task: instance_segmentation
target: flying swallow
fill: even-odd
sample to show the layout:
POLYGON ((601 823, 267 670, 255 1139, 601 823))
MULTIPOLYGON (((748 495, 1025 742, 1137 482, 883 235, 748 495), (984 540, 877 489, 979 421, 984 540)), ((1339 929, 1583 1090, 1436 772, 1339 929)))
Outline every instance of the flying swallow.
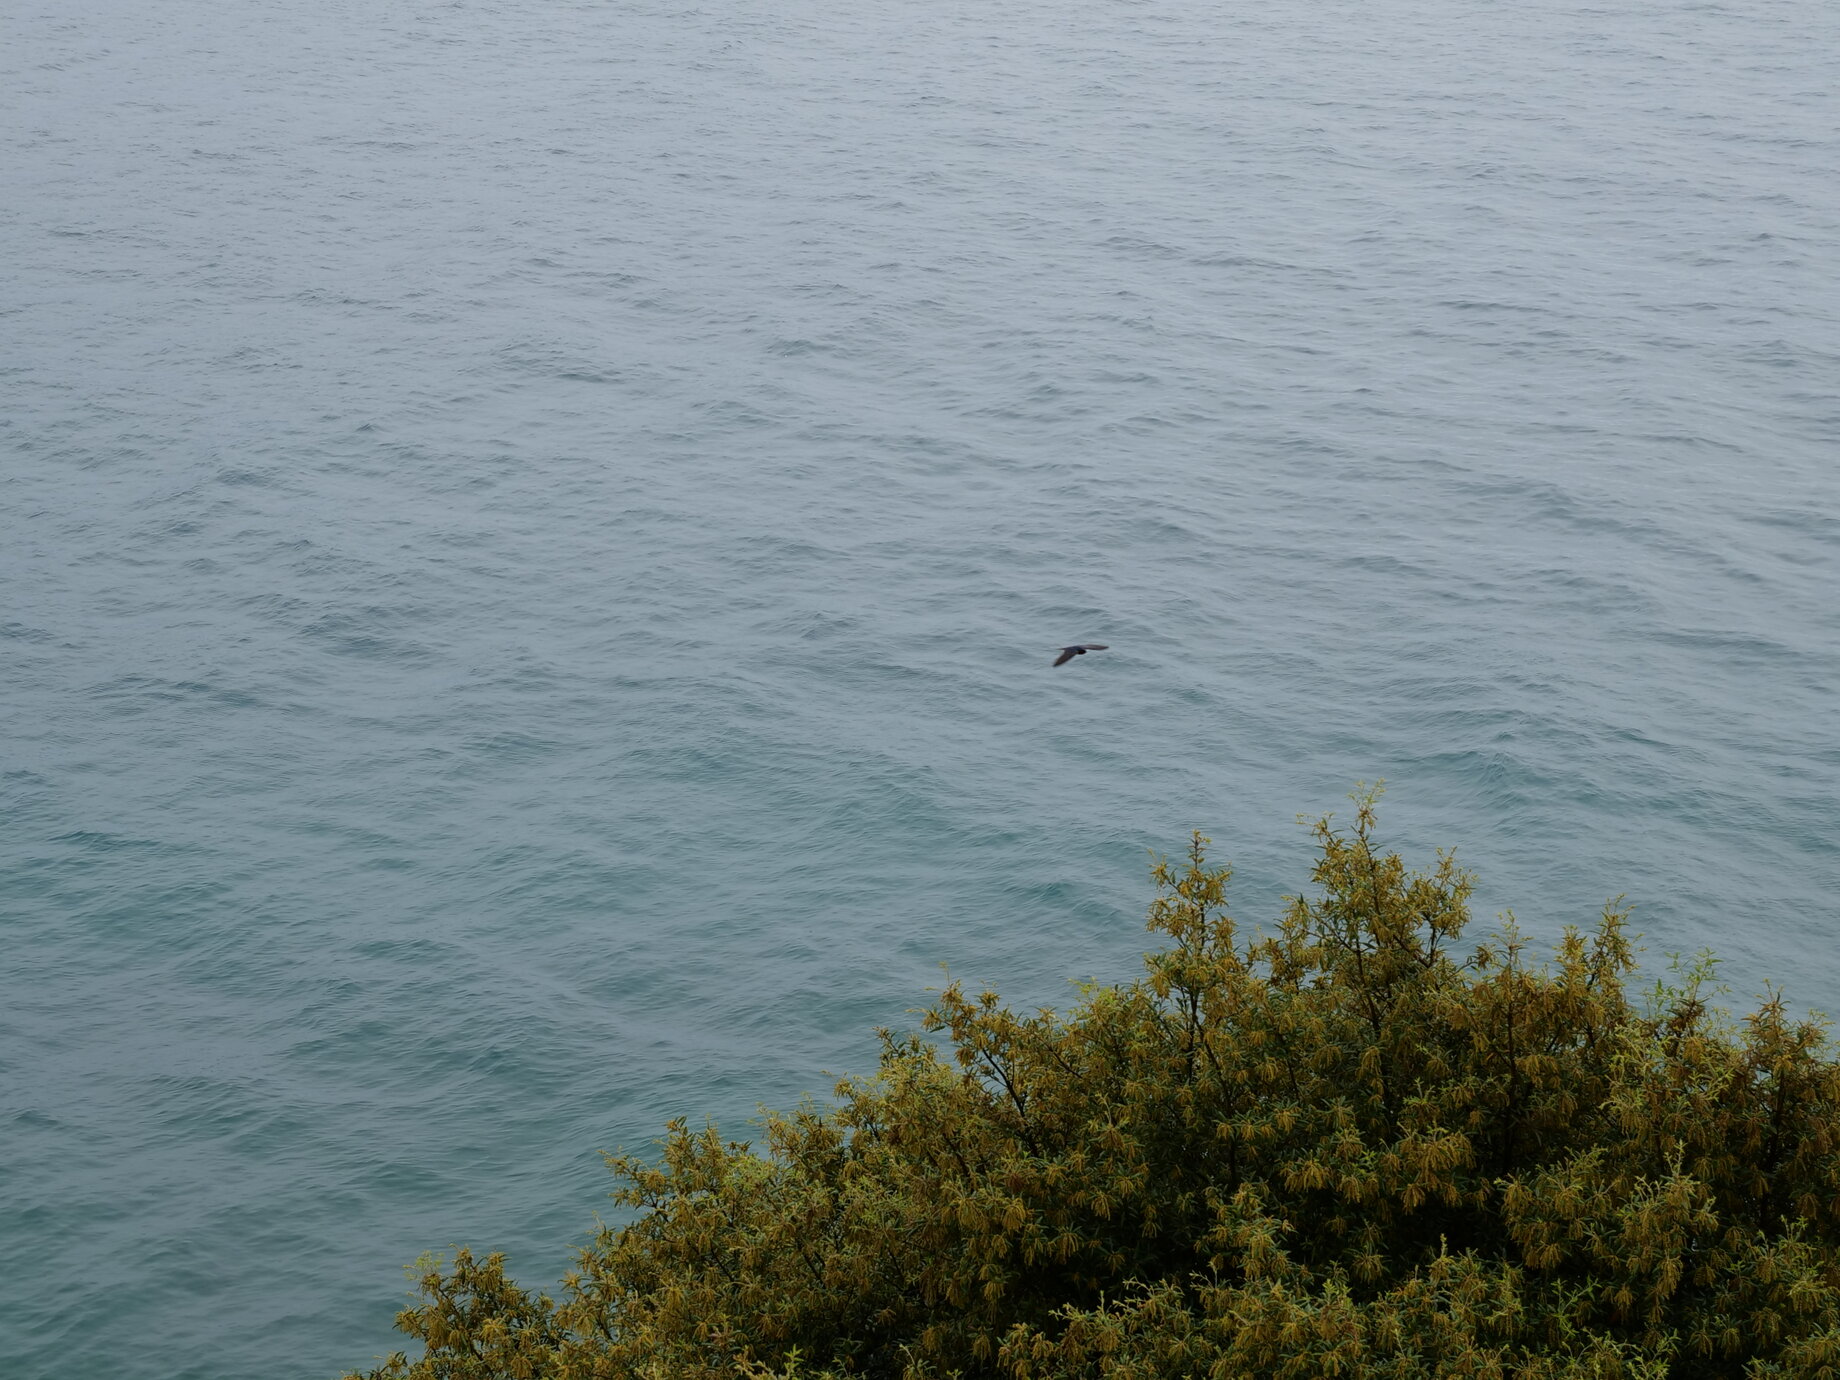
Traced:
POLYGON ((1107 650, 1106 644, 1077 644, 1062 648, 1059 655, 1052 665, 1058 667, 1078 656, 1091 651, 1107 650))

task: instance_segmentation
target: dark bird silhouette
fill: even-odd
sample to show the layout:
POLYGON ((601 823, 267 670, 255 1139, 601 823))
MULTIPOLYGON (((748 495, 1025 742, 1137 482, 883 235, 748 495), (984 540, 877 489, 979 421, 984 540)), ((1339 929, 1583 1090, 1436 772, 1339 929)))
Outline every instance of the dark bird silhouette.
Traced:
POLYGON ((1077 644, 1062 648, 1059 655, 1052 665, 1058 667, 1078 656, 1091 651, 1107 650, 1106 644, 1077 644))

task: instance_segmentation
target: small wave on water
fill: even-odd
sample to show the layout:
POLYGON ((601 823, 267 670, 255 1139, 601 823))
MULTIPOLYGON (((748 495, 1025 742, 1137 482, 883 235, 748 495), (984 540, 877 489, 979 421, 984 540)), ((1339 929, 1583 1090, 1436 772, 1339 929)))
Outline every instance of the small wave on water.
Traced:
POLYGON ((1024 1003, 1067 1004, 1074 979, 1129 977, 1142 951, 1147 858, 1203 828, 1235 865, 1236 910, 1259 923, 1308 880, 1303 816, 1337 809, 1356 780, 1388 779, 1384 832, 1418 860, 1448 844, 1480 872, 1479 925, 1507 906, 1542 940, 1626 892, 1654 963, 1710 945, 1739 1001, 1776 979, 1801 1008, 1840 1006, 1840 614, 1840 347, 1828 278, 1840 237, 1834 12, 1805 0, 1722 5, 959 5, 312 8, 99 2, 77 13, 26 3, 0 60, 13 144, 4 251, 0 760, 0 1231, 25 1286, 0 1324, 0 1371, 70 1380, 328 1376, 390 1349, 404 1263, 454 1242, 507 1249, 521 1279, 552 1282, 606 1200, 600 1148, 643 1148, 671 1115, 744 1123, 873 1061, 875 1026, 910 1026, 942 968, 1024 1003), (1050 671, 1056 648, 1079 639, 1111 649, 1050 671))

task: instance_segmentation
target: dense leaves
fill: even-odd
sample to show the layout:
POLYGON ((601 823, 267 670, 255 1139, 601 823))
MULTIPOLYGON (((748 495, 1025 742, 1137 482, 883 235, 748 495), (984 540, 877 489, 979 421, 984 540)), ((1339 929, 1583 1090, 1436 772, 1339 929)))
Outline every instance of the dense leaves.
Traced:
POLYGON ((1840 1377, 1840 1073, 1817 1025, 1793 1019, 1776 998, 1735 1026, 1708 1004, 1706 964, 1637 995, 1623 913, 1609 909, 1590 935, 1567 933, 1551 966, 1531 964, 1515 929, 1460 952, 1471 882, 1447 856, 1423 874, 1375 848, 1370 797, 1347 832, 1320 824, 1315 897, 1294 899, 1272 936, 1243 936, 1225 909, 1226 870, 1209 867, 1198 835, 1184 865, 1159 864, 1149 926, 1169 939, 1136 984, 1091 989, 1071 1015, 1022 1014, 950 986, 927 1017, 928 1036, 885 1036, 879 1072, 840 1084, 836 1105, 768 1119, 764 1152, 674 1123, 660 1161, 612 1160, 631 1224, 602 1232, 554 1302, 511 1285, 497 1256, 430 1269, 399 1326, 426 1346, 422 1359, 392 1358, 370 1380, 709 1380, 767 1376, 1143 1380, 1213 1377, 1840 1377))

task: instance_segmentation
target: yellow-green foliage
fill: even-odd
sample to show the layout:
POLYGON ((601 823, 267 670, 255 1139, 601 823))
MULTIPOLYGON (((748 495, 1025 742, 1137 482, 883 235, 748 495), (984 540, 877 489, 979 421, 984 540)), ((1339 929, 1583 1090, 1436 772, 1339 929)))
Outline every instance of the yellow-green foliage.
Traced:
POLYGON ((399 1326, 426 1346, 422 1359, 392 1358, 372 1380, 732 1380, 736 1377, 1001 1377, 1005 1380, 1184 1380, 1188 1377, 1840 1377, 1840 1074, 1817 1026, 1792 1019, 1775 999, 1735 1026, 1706 1004, 1704 967, 1636 996, 1623 913, 1610 909, 1588 937, 1568 932, 1551 967, 1531 965, 1515 931, 1461 952, 1470 880, 1446 857, 1426 874, 1373 847, 1370 797, 1348 833, 1321 824, 1316 899, 1295 899, 1272 937, 1244 937, 1224 909, 1226 870, 1209 867, 1198 835, 1184 865, 1159 864, 1149 926, 1169 938, 1136 984, 1092 990, 1071 1015, 1021 1015, 950 986, 925 1020, 936 1039, 886 1036, 878 1074, 841 1083, 834 1111, 808 1107, 767 1121, 765 1153, 674 1123, 660 1161, 612 1160, 631 1225, 603 1231, 554 1302, 511 1285, 496 1256, 429 1271, 399 1326))

